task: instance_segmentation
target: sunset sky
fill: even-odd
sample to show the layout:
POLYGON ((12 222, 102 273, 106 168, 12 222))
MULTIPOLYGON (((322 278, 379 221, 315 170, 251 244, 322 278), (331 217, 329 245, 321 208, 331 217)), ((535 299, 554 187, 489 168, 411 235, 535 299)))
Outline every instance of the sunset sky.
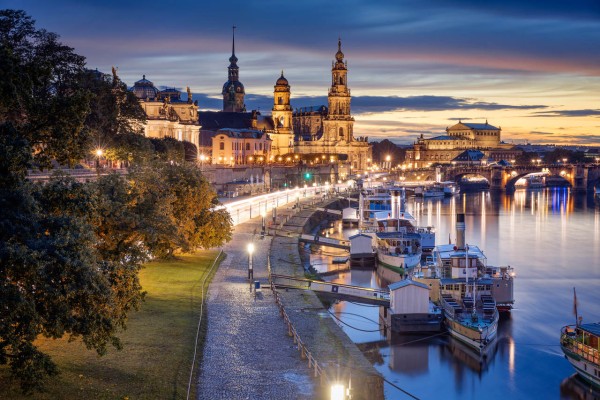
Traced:
POLYGON ((120 78, 130 86, 144 74, 158 86, 191 87, 201 109, 218 109, 222 106, 221 89, 227 78, 228 59, 231 53, 231 26, 236 24, 236 48, 241 82, 246 86, 246 108, 271 113, 273 86, 282 69, 291 86, 293 107, 325 104, 331 69, 339 35, 349 68, 348 82, 352 92, 352 111, 356 119, 355 135, 377 140, 388 138, 400 144, 411 144, 421 133, 428 137, 443 134, 445 127, 459 121, 486 122, 502 128, 502 139, 507 142, 600 145, 600 0, 553 1, 409 0, 281 1, 170 1, 2 0, 2 8, 23 9, 37 21, 37 26, 59 34, 65 43, 87 58, 88 66, 108 73, 113 65, 118 67, 120 78))

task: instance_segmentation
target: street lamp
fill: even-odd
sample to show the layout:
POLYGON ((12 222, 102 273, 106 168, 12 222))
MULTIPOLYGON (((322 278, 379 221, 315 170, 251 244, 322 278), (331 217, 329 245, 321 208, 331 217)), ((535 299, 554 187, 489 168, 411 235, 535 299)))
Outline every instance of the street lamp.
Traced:
POLYGON ((95 150, 95 154, 97 158, 96 159, 96 166, 97 172, 99 175, 100 162, 100 158, 101 158, 103 154, 103 150, 100 148, 99 148, 95 150))
POLYGON ((206 159, 206 156, 203 154, 201 154, 199 158, 201 163, 201 172, 203 169, 203 164, 206 159))
POLYGON ((248 256, 248 279, 251 280, 253 279, 253 260, 254 244, 250 242, 247 246, 248 256))
MULTIPOLYGON (((261 212, 262 224, 261 234, 263 237, 266 233, 265 215, 265 212, 261 212)), ((266 206, 266 201, 265 204, 266 206)))

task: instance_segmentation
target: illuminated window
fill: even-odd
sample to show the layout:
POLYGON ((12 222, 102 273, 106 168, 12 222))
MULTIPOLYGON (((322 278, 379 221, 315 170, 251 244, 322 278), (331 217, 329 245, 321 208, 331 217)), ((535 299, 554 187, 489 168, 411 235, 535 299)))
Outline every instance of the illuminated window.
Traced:
POLYGON ((220 142, 219 148, 220 150, 224 150, 224 142, 220 142))

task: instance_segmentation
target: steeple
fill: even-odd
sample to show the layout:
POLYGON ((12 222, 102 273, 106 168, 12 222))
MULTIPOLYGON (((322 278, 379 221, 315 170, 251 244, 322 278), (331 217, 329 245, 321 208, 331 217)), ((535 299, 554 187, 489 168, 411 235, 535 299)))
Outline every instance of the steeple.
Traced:
POLYGON ((228 68, 229 70, 229 80, 237 80, 239 76, 239 68, 237 64, 238 59, 235 54, 235 33, 236 25, 232 26, 232 54, 230 58, 229 57, 230 64, 228 68))
POLYGON ((238 59, 235 54, 235 31, 236 27, 235 24, 232 28, 232 54, 229 59, 230 63, 228 67, 228 79, 223 86, 222 94, 223 96, 223 111, 232 112, 243 112, 245 108, 244 101, 245 90, 243 84, 239 80, 239 68, 237 64, 238 59))

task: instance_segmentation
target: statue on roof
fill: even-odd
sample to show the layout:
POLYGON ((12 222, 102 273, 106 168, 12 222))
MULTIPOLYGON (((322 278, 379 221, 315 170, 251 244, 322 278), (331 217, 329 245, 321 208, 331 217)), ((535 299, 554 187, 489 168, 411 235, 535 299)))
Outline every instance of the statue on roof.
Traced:
POLYGON ((192 95, 191 90, 189 86, 187 86, 187 95, 188 97, 187 102, 191 104, 192 102, 192 95))

